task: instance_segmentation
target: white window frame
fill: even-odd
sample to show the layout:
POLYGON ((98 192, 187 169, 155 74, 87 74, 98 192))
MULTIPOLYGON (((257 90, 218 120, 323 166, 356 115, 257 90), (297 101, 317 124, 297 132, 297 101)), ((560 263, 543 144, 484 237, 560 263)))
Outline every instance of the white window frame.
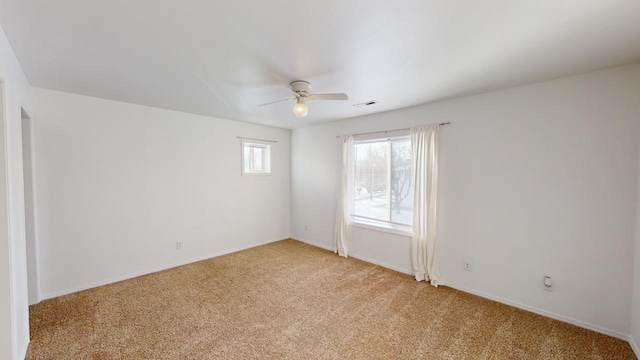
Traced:
MULTIPOLYGON (((351 198, 353 203, 352 208, 352 212, 350 215, 352 226, 373 230, 381 231, 398 235, 408 236, 412 236, 413 232, 413 226, 396 222, 376 219, 355 214, 355 194, 351 193, 351 198)), ((354 147, 354 157, 355 157, 355 145, 362 144, 378 142, 388 142, 411 139, 408 133, 402 133, 394 136, 370 136, 354 139, 353 145, 354 147)), ((355 158, 354 158, 351 167, 350 172, 355 180, 355 158)))
POLYGON ((242 176, 270 176, 272 172, 271 167, 271 145, 269 142, 257 140, 249 139, 242 139, 241 144, 241 172, 242 176), (263 148, 263 162, 265 170, 263 171, 256 171, 255 169, 251 169, 251 165, 248 166, 250 167, 249 171, 245 171, 245 147, 256 148, 263 148))

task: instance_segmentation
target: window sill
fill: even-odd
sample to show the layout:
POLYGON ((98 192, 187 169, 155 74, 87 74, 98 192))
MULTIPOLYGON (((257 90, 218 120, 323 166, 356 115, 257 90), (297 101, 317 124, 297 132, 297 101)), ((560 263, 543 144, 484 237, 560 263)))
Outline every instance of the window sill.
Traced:
POLYGON ((369 222, 367 221, 359 220, 357 221, 353 220, 349 225, 360 228, 388 233, 407 237, 411 237, 413 236, 412 232, 408 226, 406 230, 399 227, 393 227, 389 225, 385 224, 378 223, 374 221, 369 222))
POLYGON ((244 172, 243 171, 242 176, 259 176, 257 177, 264 176, 271 176, 271 173, 260 173, 244 172))

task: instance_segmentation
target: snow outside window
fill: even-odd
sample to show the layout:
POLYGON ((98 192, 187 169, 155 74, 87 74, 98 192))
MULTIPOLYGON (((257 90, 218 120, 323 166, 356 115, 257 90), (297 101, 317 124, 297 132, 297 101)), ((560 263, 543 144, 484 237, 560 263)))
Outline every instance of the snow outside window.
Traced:
POLYGON ((409 136, 377 139, 355 142, 354 180, 353 211, 352 217, 354 222, 366 225, 378 226, 410 232, 413 218, 413 180, 411 144, 409 136))

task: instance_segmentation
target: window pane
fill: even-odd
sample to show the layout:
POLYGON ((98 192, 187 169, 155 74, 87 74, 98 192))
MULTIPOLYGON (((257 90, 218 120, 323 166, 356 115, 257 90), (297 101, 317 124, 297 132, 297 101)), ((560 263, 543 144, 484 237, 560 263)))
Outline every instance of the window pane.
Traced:
POLYGON ((263 166, 263 149, 258 147, 254 147, 253 150, 253 169, 251 169, 255 172, 262 172, 264 171, 263 166))
POLYGON ((243 142, 243 174, 271 174, 270 148, 271 146, 267 144, 248 142, 243 142))
POLYGON ((389 171, 390 143, 386 142, 375 142, 355 145, 355 177, 354 214, 361 216, 377 219, 385 221, 389 221, 389 171))
POLYGON ((251 172, 251 166, 250 162, 251 156, 251 152, 252 148, 250 147, 245 146, 243 149, 243 162, 244 172, 249 173, 247 172, 251 172))
POLYGON ((411 152, 411 146, 410 141, 391 142, 391 198, 391 221, 408 225, 412 224, 413 204, 413 178, 411 152))
POLYGON ((356 143, 354 147, 355 151, 353 213, 361 221, 367 222, 366 218, 386 222, 411 226, 413 218, 413 177, 411 143, 409 139, 396 139, 356 143))

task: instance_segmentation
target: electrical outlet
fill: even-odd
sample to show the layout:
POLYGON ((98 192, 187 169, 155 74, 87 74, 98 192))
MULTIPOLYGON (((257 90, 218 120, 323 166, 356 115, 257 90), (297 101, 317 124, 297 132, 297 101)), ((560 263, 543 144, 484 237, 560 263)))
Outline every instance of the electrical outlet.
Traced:
POLYGON ((471 271, 471 261, 467 259, 465 259, 463 265, 463 269, 466 271, 471 271))
POLYGON ((543 280, 544 290, 548 291, 552 291, 552 287, 553 285, 552 280, 550 276, 545 275, 543 280))
POLYGON ((178 241, 177 243, 176 241, 176 249, 182 249, 182 242, 178 241))
POLYGON ((308 231, 308 225, 305 225, 305 231, 308 231))

